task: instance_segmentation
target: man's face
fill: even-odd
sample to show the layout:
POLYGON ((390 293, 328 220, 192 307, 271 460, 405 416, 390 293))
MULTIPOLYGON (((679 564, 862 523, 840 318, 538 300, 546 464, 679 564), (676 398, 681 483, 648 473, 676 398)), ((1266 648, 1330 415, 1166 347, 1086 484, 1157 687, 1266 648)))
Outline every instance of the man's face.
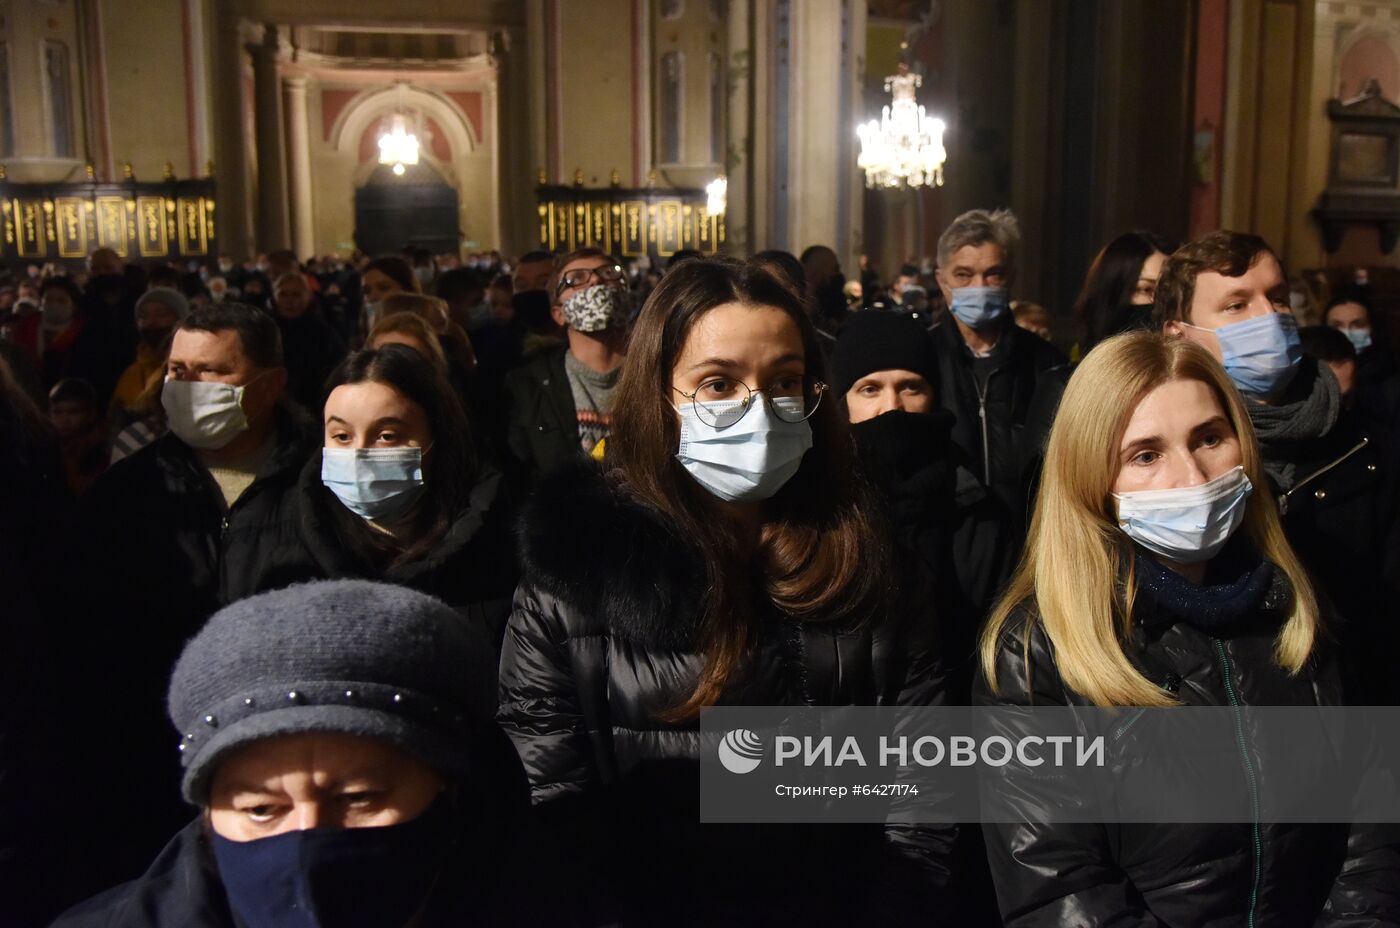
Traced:
POLYGON ((179 322, 178 313, 172 308, 156 300, 148 300, 142 305, 137 322, 138 333, 143 342, 155 346, 161 344, 179 322))
POLYGON ((1222 351, 1214 330, 1232 324, 1275 313, 1290 313, 1288 283, 1276 258, 1267 252, 1261 254, 1243 275, 1232 278, 1211 270, 1197 275, 1193 297, 1184 325, 1175 319, 1165 323, 1163 330, 1169 336, 1182 335, 1203 346, 1218 360, 1223 360, 1222 351))
POLYGON ((912 413, 928 413, 934 406, 933 389, 924 377, 912 371, 894 369, 873 372, 859 379, 845 394, 850 423, 854 424, 868 420, 888 412, 899 410, 912 413))
POLYGON ((546 259, 522 263, 517 268, 514 275, 514 288, 516 292, 527 290, 546 290, 553 267, 553 260, 546 259))
POLYGON ((94 426, 96 419, 95 410, 88 404, 70 400, 62 400, 51 403, 50 420, 60 440, 70 440, 85 434, 94 426))
POLYGON ((562 307, 572 296, 595 285, 606 285, 625 289, 625 275, 622 270, 610 257, 585 257, 569 262, 561 271, 554 298, 555 320, 561 326, 565 324, 562 307))
POLYGON ((994 242, 989 241, 976 245, 967 245, 957 250, 950 256, 947 267, 939 267, 936 277, 946 303, 952 305, 952 290, 968 287, 1009 287, 1013 276, 1001 246, 994 242))
POLYGON ((512 293, 504 287, 493 287, 489 290, 489 296, 493 319, 499 323, 508 323, 513 318, 512 293))
POLYGON ((311 295, 306 282, 298 275, 290 275, 278 282, 274 295, 275 306, 278 314, 287 319, 295 319, 304 315, 310 305, 311 295))
POLYGON ((172 341, 166 371, 167 380, 215 382, 247 387, 243 395, 244 414, 254 427, 270 416, 286 382, 286 373, 284 368, 259 369, 244 353, 238 332, 233 329, 224 329, 213 332, 178 328, 172 341))
POLYGON ((121 274, 123 269, 120 257, 115 251, 105 248, 100 248, 93 252, 89 260, 89 272, 91 276, 97 276, 117 274, 121 274))

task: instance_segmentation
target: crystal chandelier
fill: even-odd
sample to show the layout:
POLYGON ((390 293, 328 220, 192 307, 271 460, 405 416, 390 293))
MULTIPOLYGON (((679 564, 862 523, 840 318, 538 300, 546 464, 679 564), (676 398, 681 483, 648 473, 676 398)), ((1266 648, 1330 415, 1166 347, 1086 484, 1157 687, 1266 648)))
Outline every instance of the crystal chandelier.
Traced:
POLYGON ((915 89, 921 86, 921 78, 901 63, 897 74, 885 78, 885 90, 892 93, 892 104, 883 107, 881 121, 872 120, 858 127, 861 149, 857 165, 866 173, 866 186, 888 188, 932 186, 942 186, 946 151, 943 143, 944 121, 927 116, 924 107, 916 103, 915 89))
POLYGON ((392 165, 394 174, 402 176, 405 172, 405 165, 416 165, 419 161, 419 141, 415 134, 407 130, 406 119, 402 113, 395 113, 392 119, 390 131, 379 135, 378 142, 380 164, 392 165))

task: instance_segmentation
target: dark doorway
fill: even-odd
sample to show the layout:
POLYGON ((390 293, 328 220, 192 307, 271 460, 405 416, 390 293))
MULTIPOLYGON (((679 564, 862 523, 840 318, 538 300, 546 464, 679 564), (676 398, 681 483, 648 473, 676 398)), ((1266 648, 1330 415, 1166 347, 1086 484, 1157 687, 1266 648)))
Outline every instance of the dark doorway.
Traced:
POLYGON ((403 176, 394 175, 390 166, 381 165, 373 172, 365 185, 355 191, 355 241, 358 248, 370 256, 396 252, 408 245, 425 247, 435 253, 455 253, 459 250, 460 234, 458 222, 459 197, 456 190, 444 182, 439 174, 426 163, 407 167, 403 176))

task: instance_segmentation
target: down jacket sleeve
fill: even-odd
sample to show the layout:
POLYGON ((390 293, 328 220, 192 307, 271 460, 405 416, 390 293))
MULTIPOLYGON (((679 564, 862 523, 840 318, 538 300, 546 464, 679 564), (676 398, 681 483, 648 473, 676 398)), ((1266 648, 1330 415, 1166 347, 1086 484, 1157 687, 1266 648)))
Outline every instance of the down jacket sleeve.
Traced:
MULTIPOLYGON (((1011 927, 1118 924, 1152 927, 1159 924, 1113 858, 1111 825, 1025 822, 983 824, 983 830, 989 863, 1004 924, 1011 927)), ((1012 615, 999 643, 995 691, 981 672, 974 686, 973 702, 979 705, 1027 706, 1067 704, 1054 664, 1050 641, 1038 624, 1030 625, 1024 610, 1012 615)), ((1053 784, 1035 797, 1018 797, 1015 801, 1075 804, 1084 801, 1084 796, 1053 796, 1053 784)))

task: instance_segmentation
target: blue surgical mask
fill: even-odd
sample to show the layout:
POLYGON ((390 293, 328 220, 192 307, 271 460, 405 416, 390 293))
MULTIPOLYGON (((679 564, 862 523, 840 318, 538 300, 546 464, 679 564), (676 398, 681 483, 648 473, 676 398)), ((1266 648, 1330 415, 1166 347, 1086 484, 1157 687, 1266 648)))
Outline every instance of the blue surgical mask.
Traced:
POLYGON ((214 833, 209 836, 220 877, 232 910, 248 928, 402 928, 422 909, 438 877, 452 839, 450 807, 441 797, 419 816, 404 823, 378 827, 306 829, 244 842, 233 841, 214 833))
POLYGON ((1286 387, 1293 377, 1300 363, 1302 355, 1295 316, 1288 312, 1275 312, 1227 325, 1212 330, 1182 322, 1180 324, 1189 328, 1213 332, 1220 345, 1223 367, 1241 392, 1261 397, 1271 396, 1286 387))
MULTIPOLYGON (((773 414, 762 393, 753 393, 749 401, 751 407, 734 424, 720 430, 702 419, 690 402, 678 407, 681 418, 681 437, 677 458, 689 474, 708 491, 720 499, 732 502, 764 501, 776 494, 798 470, 805 452, 813 445, 808 421, 788 422, 773 414)), ((801 397, 780 397, 772 400, 787 412, 799 414, 804 406, 801 397)))
POLYGON ((406 514, 421 495, 424 485, 422 462, 423 449, 418 447, 353 449, 323 448, 322 483, 349 509, 366 520, 391 523, 406 514))
POLYGON ((1192 487, 1116 493, 1118 523, 1122 531, 1141 546, 1168 560, 1180 563, 1197 563, 1209 560, 1216 555, 1242 523, 1246 512, 1246 501, 1252 490, 1252 484, 1239 466, 1206 483, 1192 487))
POLYGON ((990 325, 1001 319, 1009 308, 1008 290, 1004 287, 963 287, 953 289, 950 310, 955 317, 970 328, 979 329, 990 325))
POLYGON ((1372 345, 1372 337, 1370 328, 1364 328, 1362 329, 1341 329, 1342 333, 1350 340, 1357 352, 1364 350, 1372 345))

